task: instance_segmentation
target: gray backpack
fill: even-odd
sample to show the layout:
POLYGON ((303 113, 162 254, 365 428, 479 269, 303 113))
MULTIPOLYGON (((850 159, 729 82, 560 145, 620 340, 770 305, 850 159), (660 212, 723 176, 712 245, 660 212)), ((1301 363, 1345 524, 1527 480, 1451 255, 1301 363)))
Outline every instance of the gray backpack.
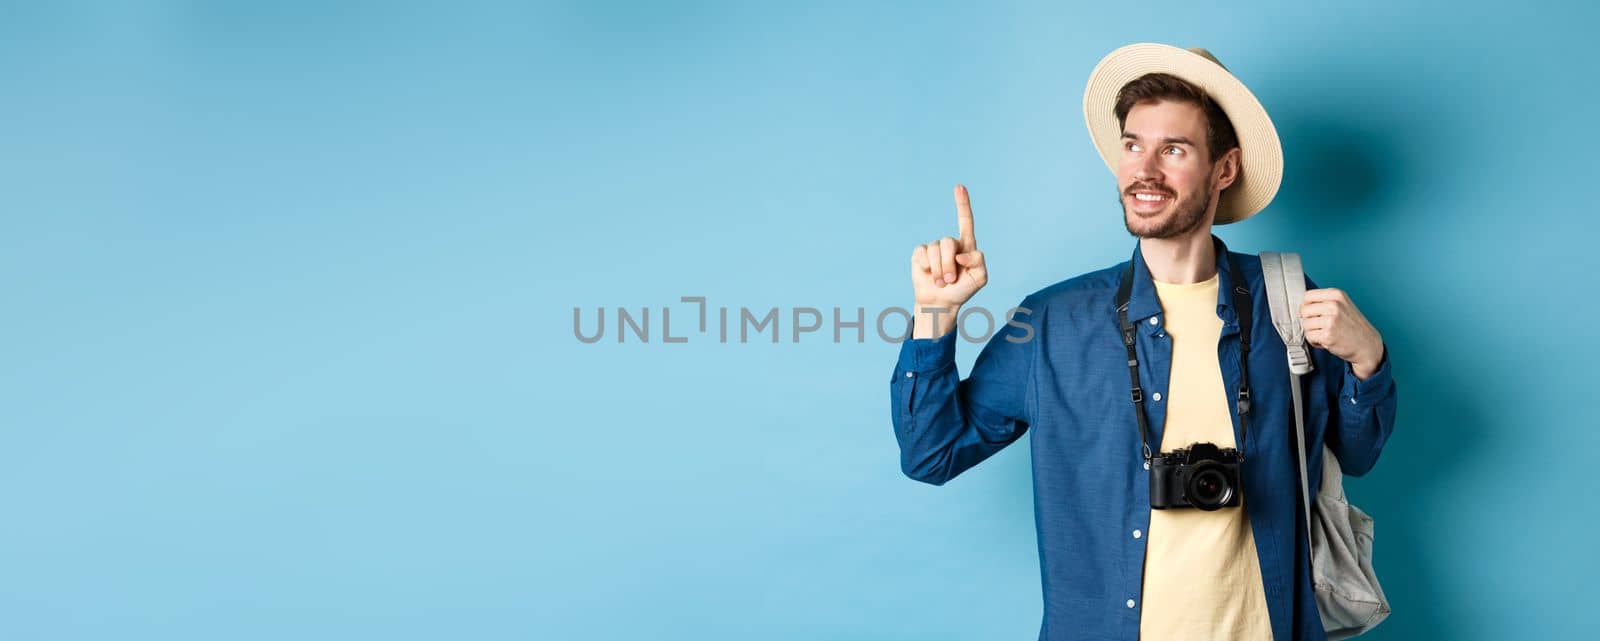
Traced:
POLYGON ((1298 312, 1306 289, 1300 258, 1296 253, 1261 252, 1260 257, 1273 323, 1287 348, 1297 436, 1301 496, 1310 537, 1312 583, 1320 615, 1329 638, 1336 641, 1365 633, 1386 618, 1391 610, 1372 566, 1373 520, 1360 509, 1348 503, 1342 485, 1342 469, 1333 453, 1324 445, 1321 453, 1323 461, 1321 488, 1313 504, 1310 499, 1306 462, 1307 450, 1299 377, 1313 370, 1298 312))

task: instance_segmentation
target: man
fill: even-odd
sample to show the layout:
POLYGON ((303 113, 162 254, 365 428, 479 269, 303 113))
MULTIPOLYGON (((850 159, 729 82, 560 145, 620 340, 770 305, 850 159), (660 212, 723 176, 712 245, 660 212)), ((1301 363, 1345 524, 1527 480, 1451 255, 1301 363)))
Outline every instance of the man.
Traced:
MULTIPOLYGON (((1228 251, 1211 227, 1245 219, 1267 206, 1281 182, 1282 155, 1272 122, 1250 92, 1206 51, 1142 43, 1114 51, 1092 72, 1084 103, 1091 136, 1116 177, 1125 226, 1137 239, 1131 260, 1042 288, 1022 300, 1012 325, 989 340, 964 380, 953 363, 958 310, 988 281, 985 259, 976 242, 969 195, 957 185, 958 235, 915 247, 911 267, 917 311, 891 380, 892 417, 906 475, 939 486, 1033 430, 1031 441, 1044 611, 1039 639, 1289 640, 1326 639, 1309 581, 1308 539, 1299 510, 1299 481, 1285 348, 1271 321, 1259 257, 1228 251), (1238 461, 1232 502, 1213 501, 1193 486, 1187 503, 1151 496, 1152 483, 1174 489, 1158 476, 1171 471, 1164 454, 1206 442, 1238 461), (1241 362, 1241 323, 1249 327, 1248 361, 1241 362), (1131 336, 1136 357, 1132 368, 1123 336, 1131 336)), ((1397 398, 1382 338, 1343 291, 1319 288, 1308 278, 1301 316, 1315 369, 1303 379, 1309 452, 1329 447, 1346 473, 1359 476, 1371 469, 1392 430, 1397 398)), ((1308 457, 1313 496, 1321 479, 1321 457, 1308 457)))

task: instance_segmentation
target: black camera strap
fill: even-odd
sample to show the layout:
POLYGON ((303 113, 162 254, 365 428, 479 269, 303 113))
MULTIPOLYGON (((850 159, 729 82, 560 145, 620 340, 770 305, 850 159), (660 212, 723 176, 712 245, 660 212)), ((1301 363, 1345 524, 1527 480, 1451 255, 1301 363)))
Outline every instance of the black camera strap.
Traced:
MULTIPOLYGON (((1243 278, 1237 265, 1220 238, 1212 236, 1216 254, 1228 257, 1228 267, 1233 285, 1233 304, 1240 332, 1240 380, 1237 395, 1237 411, 1240 422, 1238 450, 1243 462, 1245 451, 1244 444, 1248 426, 1248 416, 1251 406, 1248 365, 1253 307, 1247 284, 1243 278)), ((1147 419, 1144 410, 1144 398, 1138 372, 1138 363, 1135 345, 1135 329, 1128 319, 1127 313, 1134 275, 1134 261, 1140 259, 1137 249, 1121 280, 1116 300, 1120 328, 1127 353, 1131 387, 1131 396, 1140 433, 1144 461, 1148 464, 1152 458, 1147 419)))

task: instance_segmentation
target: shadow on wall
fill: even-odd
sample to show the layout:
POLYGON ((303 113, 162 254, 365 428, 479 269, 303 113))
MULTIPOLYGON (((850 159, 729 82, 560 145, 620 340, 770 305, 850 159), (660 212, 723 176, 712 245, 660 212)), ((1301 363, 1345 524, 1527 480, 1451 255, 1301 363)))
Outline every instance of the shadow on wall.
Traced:
POLYGON ((1274 117, 1285 151, 1285 177, 1282 189, 1270 207, 1276 210, 1292 212, 1295 237, 1323 240, 1376 228, 1405 176, 1396 174, 1393 159, 1398 151, 1391 146, 1391 138, 1369 125, 1340 120, 1336 114, 1313 114, 1297 112, 1274 117))
POLYGON ((1272 208, 1288 215, 1266 216, 1268 243, 1341 258, 1336 264, 1308 262, 1306 269, 1322 286, 1343 288, 1375 323, 1388 346, 1399 397, 1395 430, 1374 470, 1361 479, 1347 479, 1351 500, 1375 518, 1375 566, 1395 611, 1384 623, 1362 638, 1377 641, 1473 637, 1483 605, 1462 600, 1459 590, 1447 590, 1439 569, 1447 562, 1438 543, 1444 533, 1428 517, 1461 502, 1452 490, 1469 472, 1464 462, 1480 457, 1488 429, 1480 399, 1460 391, 1474 387, 1467 377, 1488 354, 1461 350, 1427 327, 1433 319, 1402 309, 1414 297, 1405 270, 1428 268, 1412 260, 1405 247, 1428 239, 1394 237, 1384 223, 1427 213, 1402 211, 1397 203, 1417 201, 1407 196, 1435 188, 1441 178, 1436 168, 1425 172, 1406 156, 1409 149, 1424 148, 1443 131, 1462 125, 1462 118, 1444 97, 1449 93, 1417 86, 1420 78, 1406 75, 1408 103, 1398 111, 1385 98, 1394 95, 1363 68, 1303 68, 1273 70, 1277 75, 1257 82, 1282 90, 1270 106, 1286 153, 1286 177, 1272 208))

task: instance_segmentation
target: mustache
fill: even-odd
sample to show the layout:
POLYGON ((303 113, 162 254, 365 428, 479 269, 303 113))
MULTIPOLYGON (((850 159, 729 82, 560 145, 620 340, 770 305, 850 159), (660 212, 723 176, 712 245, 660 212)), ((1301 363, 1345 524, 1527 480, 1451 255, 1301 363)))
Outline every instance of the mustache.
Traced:
POLYGON ((1171 197, 1175 197, 1175 192, 1169 188, 1158 184, 1146 183, 1136 183, 1123 192, 1125 196, 1132 196, 1135 191, 1149 191, 1156 192, 1171 197))

